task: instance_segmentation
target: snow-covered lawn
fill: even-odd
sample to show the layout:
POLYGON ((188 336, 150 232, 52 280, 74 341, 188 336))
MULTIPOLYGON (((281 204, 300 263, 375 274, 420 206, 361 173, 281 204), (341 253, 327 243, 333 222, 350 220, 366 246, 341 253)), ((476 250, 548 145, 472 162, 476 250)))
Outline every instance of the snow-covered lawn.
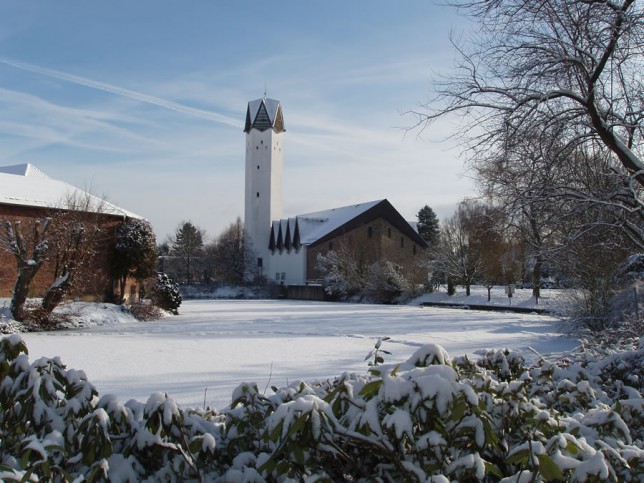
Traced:
POLYGON ((116 307, 99 304, 88 304, 82 307, 81 319, 90 325, 86 328, 44 333, 23 333, 32 361, 43 356, 60 356, 68 368, 83 369, 101 395, 112 393, 123 401, 133 398, 143 402, 155 391, 167 392, 184 407, 204 406, 221 408, 229 404, 233 389, 241 382, 256 382, 259 388, 271 392, 270 386, 283 386, 296 380, 333 377, 345 371, 365 372, 368 364, 363 360, 379 336, 392 337, 381 347, 393 353, 384 357, 387 362, 405 361, 420 345, 430 342, 441 344, 453 356, 488 348, 506 348, 524 353, 529 358, 536 357, 534 351, 547 356, 560 354, 574 348, 578 341, 557 333, 557 318, 542 315, 473 311, 438 308, 422 308, 415 304, 399 306, 264 300, 193 300, 182 303, 180 315, 152 322, 137 322, 125 318, 116 307))

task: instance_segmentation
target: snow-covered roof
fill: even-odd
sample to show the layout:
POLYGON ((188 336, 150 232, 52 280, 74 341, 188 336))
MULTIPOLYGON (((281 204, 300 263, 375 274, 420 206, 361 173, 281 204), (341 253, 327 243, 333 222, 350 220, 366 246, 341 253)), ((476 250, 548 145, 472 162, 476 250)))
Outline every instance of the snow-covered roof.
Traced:
POLYGON ((300 238, 302 244, 307 245, 311 244, 344 225, 358 216, 385 200, 376 200, 369 202, 336 208, 297 216, 297 221, 299 226, 300 238))
POLYGON ((48 208, 67 208, 68 200, 84 201, 88 199, 89 211, 133 218, 142 218, 142 217, 103 200, 93 195, 62 181, 53 179, 31 164, 16 165, 0 167, 0 204, 48 208))
POLYGON ((253 128, 262 131, 272 128, 277 132, 282 132, 285 130, 282 112, 280 103, 276 100, 263 97, 265 98, 249 101, 247 111, 245 127, 244 131, 248 132, 253 128))
POLYGON ((45 178, 49 179, 49 177, 43 172, 33 165, 29 163, 14 165, 4 166, 0 166, 0 173, 12 174, 16 175, 34 177, 45 178))

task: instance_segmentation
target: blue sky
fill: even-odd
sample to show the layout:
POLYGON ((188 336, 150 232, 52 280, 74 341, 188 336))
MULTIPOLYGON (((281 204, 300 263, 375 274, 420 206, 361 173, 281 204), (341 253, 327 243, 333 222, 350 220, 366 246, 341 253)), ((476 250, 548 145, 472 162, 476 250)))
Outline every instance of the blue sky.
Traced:
POLYGON ((428 203, 441 218, 449 216, 460 199, 473 195, 473 186, 452 144, 440 141, 455 129, 451 121, 441 122, 419 135, 405 131, 415 120, 401 114, 429 98, 431 77, 452 67, 454 52, 449 43, 449 31, 462 32, 466 23, 449 9, 426 0, 388 1, 205 1, 151 0, 96 2, 11 0, 0 3, 0 165, 32 163, 51 176, 84 188, 150 220, 160 241, 183 220, 191 220, 214 237, 244 212, 244 119, 247 102, 265 94, 281 101, 286 127, 284 159, 284 217, 387 197, 406 218, 412 221, 420 208, 428 203))

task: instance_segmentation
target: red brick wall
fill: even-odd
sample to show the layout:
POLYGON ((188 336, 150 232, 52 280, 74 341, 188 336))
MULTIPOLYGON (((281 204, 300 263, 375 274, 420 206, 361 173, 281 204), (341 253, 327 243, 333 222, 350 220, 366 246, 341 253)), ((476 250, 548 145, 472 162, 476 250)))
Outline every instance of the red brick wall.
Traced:
MULTIPOLYGON (((83 283, 77 295, 87 299, 103 300, 107 294, 111 292, 112 284, 109 273, 109 261, 116 228, 123 219, 119 216, 102 214, 98 215, 101 228, 100 240, 96 256, 91 264, 92 268, 91 276, 83 283)), ((12 222, 19 221, 23 224, 25 236, 36 219, 41 220, 55 212, 49 209, 0 204, 0 224, 7 220, 12 222)), ((17 274, 15 256, 0 247, 0 297, 11 297, 17 274)), ((41 297, 54 280, 54 260, 48 260, 41 268, 30 286, 30 297, 41 297)))

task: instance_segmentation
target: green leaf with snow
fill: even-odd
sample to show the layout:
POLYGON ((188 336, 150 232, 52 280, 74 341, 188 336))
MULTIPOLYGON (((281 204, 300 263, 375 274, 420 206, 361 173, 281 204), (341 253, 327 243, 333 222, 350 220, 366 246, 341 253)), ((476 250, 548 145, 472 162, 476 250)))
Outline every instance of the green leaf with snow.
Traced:
POLYGON ((563 473, 554 461, 549 455, 539 455, 537 456, 539 463, 539 470, 542 476, 546 481, 561 480, 563 479, 563 473))

